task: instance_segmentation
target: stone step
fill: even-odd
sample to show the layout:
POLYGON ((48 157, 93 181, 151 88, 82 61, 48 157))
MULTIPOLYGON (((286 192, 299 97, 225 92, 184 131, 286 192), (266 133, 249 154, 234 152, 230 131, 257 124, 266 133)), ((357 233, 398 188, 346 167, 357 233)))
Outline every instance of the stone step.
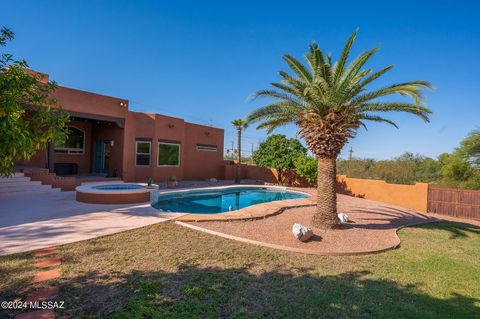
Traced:
POLYGON ((18 186, 6 188, 0 188, 0 194, 11 193, 26 192, 30 193, 31 192, 44 192, 59 191, 60 189, 53 188, 49 185, 27 185, 23 186, 18 186))
POLYGON ((42 181, 15 181, 5 182, 1 180, 0 181, 0 188, 15 187, 25 186, 34 185, 42 185, 41 182, 42 181))
POLYGON ((23 173, 22 176, 20 176, 4 177, 0 178, 0 183, 11 183, 22 182, 22 181, 26 182, 30 181, 30 178, 28 177, 23 176, 23 173))

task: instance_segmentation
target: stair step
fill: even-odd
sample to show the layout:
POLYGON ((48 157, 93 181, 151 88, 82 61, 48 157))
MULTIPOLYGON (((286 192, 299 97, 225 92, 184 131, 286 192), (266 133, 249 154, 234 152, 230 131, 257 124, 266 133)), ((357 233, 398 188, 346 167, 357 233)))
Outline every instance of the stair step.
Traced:
POLYGON ((5 182, 1 180, 0 181, 0 188, 15 187, 27 186, 42 185, 41 182, 42 181, 19 181, 15 182, 13 181, 9 182, 5 182))
POLYGON ((35 194, 37 195, 41 194, 50 195, 59 193, 62 191, 59 189, 53 189, 45 190, 41 189, 39 190, 33 190, 25 192, 25 191, 2 192, 0 192, 0 198, 5 197, 17 196, 20 197, 26 194, 27 195, 35 194))
POLYGON ((25 181, 26 182, 30 181, 30 178, 22 175, 20 178, 20 176, 18 177, 15 176, 7 178, 6 177, 0 178, 0 183, 12 183, 25 181))
POLYGON ((8 187, 4 187, 0 188, 0 193, 19 192, 28 192, 38 190, 52 190, 52 187, 49 185, 24 185, 22 186, 8 187))

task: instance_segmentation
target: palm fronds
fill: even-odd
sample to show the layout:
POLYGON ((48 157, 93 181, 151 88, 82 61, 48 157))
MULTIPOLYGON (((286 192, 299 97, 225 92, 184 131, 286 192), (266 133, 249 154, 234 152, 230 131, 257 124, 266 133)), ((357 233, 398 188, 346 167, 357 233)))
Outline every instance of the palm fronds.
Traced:
POLYGON ((251 113, 246 117, 247 123, 257 123, 259 128, 266 128, 269 132, 278 127, 291 123, 297 124, 300 128, 299 135, 304 137, 310 148, 314 148, 317 155, 336 156, 347 139, 355 135, 356 129, 360 126, 365 126, 365 121, 383 122, 397 127, 394 122, 378 115, 387 112, 405 112, 416 116, 427 122, 432 112, 424 105, 423 89, 433 87, 428 81, 411 81, 392 85, 367 92, 367 86, 395 67, 391 65, 376 71, 364 67, 379 48, 365 51, 348 63, 350 52, 358 33, 356 30, 349 38, 345 44, 339 60, 332 65, 332 55, 326 55, 315 42, 310 44, 308 53, 304 56, 306 64, 290 55, 283 56, 291 72, 279 71, 282 81, 272 83, 273 89, 261 90, 252 95, 252 100, 260 98, 267 98, 275 100, 251 113), (395 95, 407 96, 412 102, 386 102, 385 98, 395 95), (337 146, 333 149, 327 146, 328 140, 335 137, 342 139, 331 143, 337 146))

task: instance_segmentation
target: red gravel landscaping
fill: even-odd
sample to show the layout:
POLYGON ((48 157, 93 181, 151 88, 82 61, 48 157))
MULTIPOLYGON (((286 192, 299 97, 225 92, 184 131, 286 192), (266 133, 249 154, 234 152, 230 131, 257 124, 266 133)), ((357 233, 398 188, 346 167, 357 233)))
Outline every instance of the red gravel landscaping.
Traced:
POLYGON ((338 195, 338 213, 347 213, 352 222, 342 225, 342 229, 334 230, 322 230, 311 226, 311 219, 316 207, 307 207, 287 209, 281 214, 263 219, 245 221, 193 222, 187 223, 204 229, 263 243, 278 245, 284 249, 316 254, 355 254, 376 252, 397 247, 400 242, 396 232, 399 227, 442 220, 444 216, 422 214, 409 209, 374 201, 343 195, 338 195), (296 239, 292 234, 291 230, 294 223, 300 223, 313 229, 315 235, 309 242, 303 243, 296 239))

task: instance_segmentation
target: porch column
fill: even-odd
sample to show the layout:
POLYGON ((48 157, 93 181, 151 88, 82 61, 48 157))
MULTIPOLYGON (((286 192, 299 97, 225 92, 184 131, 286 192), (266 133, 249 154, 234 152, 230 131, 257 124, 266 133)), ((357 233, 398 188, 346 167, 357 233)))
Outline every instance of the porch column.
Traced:
POLYGON ((55 146, 53 141, 49 141, 51 142, 48 142, 47 153, 47 165, 50 173, 53 173, 54 171, 54 152, 55 146))

